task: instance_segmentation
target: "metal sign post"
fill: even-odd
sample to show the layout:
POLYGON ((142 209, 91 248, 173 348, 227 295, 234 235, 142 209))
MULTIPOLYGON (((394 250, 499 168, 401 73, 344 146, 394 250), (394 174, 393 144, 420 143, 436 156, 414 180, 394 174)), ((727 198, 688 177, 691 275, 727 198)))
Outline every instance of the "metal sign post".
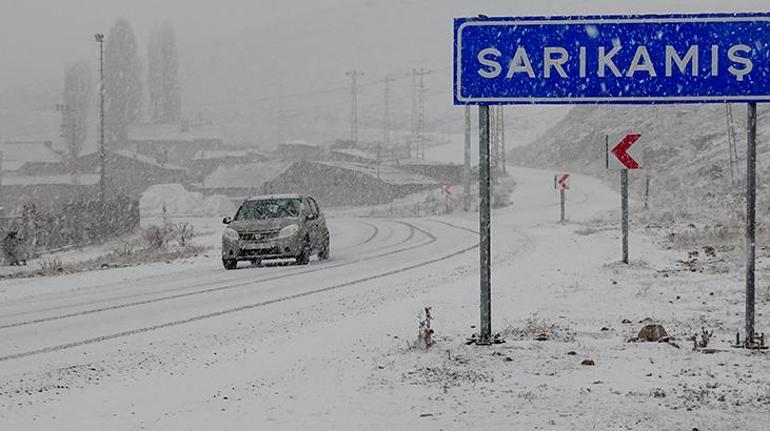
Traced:
MULTIPOLYGON (((770 101, 770 32, 770 13, 740 13, 732 14, 592 16, 564 17, 475 17, 454 19, 454 104, 480 106, 480 154, 481 296, 481 336, 487 342, 491 336, 489 286, 489 107, 493 105, 514 104, 638 104, 749 103, 749 130, 747 186, 747 283, 746 316, 747 346, 754 344, 754 309, 755 191, 756 103, 770 101)), ((630 145, 614 154, 629 169, 634 169, 621 158, 630 145)), ((627 171, 620 174, 627 186, 627 171)), ((627 228, 627 210, 623 221, 627 228)), ((624 200, 627 209, 627 188, 624 200)))
POLYGON ((746 230, 746 293, 745 316, 745 347, 752 347, 754 343, 755 330, 754 328, 755 306, 755 216, 756 190, 756 128, 757 122, 756 103, 748 103, 748 110, 747 168, 747 189, 746 193, 747 203, 746 230))
POLYGON ((642 136, 638 134, 627 134, 613 149, 609 151, 615 158, 610 159, 607 154, 607 162, 608 168, 610 165, 620 167, 621 191, 621 219, 622 241, 622 257, 621 261, 627 265, 629 262, 629 216, 628 193, 628 170, 635 170, 640 168, 640 164, 629 152, 631 148, 639 139, 642 136), (611 159, 614 163, 609 163, 611 159))
POLYGON ((479 106, 479 196, 480 202, 479 206, 480 258, 480 333, 476 344, 483 345, 491 344, 491 226, 490 203, 490 130, 489 106, 479 106))
POLYGON ((621 214, 622 236, 622 262, 628 265, 629 261, 628 234, 628 228, 629 224, 628 219, 629 214, 628 205, 628 169, 621 169, 620 173, 621 183, 621 214))
POLYGON ((464 108, 465 135, 464 140, 464 211, 470 211, 471 177, 471 107, 467 105, 464 108))

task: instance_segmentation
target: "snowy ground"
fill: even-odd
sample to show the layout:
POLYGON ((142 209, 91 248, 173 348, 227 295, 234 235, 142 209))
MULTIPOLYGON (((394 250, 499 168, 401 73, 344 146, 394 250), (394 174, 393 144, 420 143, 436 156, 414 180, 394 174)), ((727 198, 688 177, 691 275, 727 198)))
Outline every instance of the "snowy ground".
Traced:
MULTIPOLYGON (((613 212, 618 205, 618 196, 595 179, 575 177, 568 198, 568 224, 558 225, 558 206, 550 172, 515 169, 514 206, 493 213, 493 330, 503 333, 506 343, 489 347, 465 346, 464 341, 478 325, 478 256, 475 214, 411 219, 332 218, 333 260, 304 267, 281 266, 224 271, 215 253, 179 262, 46 278, 0 282, 0 334, 5 342, 0 349, 0 429, 186 429, 683 429, 765 429, 770 409, 770 361, 766 355, 727 347, 742 324, 742 279, 739 265, 728 265, 729 271, 694 271, 680 262, 687 254, 661 248, 640 231, 631 236, 632 266, 618 265, 620 245, 613 212), (627 343, 647 316, 662 323, 681 348, 662 343, 627 343), (425 306, 432 306, 437 343, 428 351, 410 348, 417 334, 417 313, 425 306), (710 347, 724 350, 710 355, 692 351, 687 338, 703 326, 716 332, 710 347), (548 341, 533 341, 532 332, 540 326, 550 327, 548 341), (579 365, 590 357, 595 366, 579 365)), ((763 281, 770 260, 759 261, 758 328, 766 328, 770 292, 763 281)), ((216 220, 204 221, 215 231, 216 220)))

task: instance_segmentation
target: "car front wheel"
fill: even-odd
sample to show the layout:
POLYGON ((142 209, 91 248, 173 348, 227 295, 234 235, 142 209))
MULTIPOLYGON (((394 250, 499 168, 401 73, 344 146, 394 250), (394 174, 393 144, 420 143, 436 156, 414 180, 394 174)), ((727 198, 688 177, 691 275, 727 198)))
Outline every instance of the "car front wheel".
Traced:
POLYGON ((311 255, 311 250, 309 240, 306 239, 303 245, 300 253, 296 259, 298 264, 305 265, 309 264, 311 255))
POLYGON ((319 259, 322 260, 328 260, 330 255, 330 248, 328 240, 325 245, 323 247, 318 254, 319 259))
POLYGON ((222 261, 223 265, 226 270, 231 270, 236 268, 237 267, 237 263, 238 261, 234 259, 222 259, 222 261))

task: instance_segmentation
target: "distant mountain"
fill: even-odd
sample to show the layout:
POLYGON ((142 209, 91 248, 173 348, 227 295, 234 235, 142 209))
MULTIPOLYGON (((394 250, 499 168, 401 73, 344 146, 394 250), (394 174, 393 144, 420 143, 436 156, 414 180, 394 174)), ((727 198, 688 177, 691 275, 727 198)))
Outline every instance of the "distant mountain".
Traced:
MULTIPOLYGON (((736 215, 742 213, 746 165, 747 115, 745 105, 732 105, 736 137, 738 160, 737 184, 733 184, 731 176, 726 105, 661 105, 657 106, 579 106, 572 109, 565 117, 532 143, 524 147, 512 150, 510 158, 520 164, 563 171, 571 171, 600 177, 611 183, 619 183, 618 173, 605 169, 605 134, 610 136, 610 149, 627 133, 640 133, 643 137, 638 143, 644 150, 643 170, 631 173, 631 199, 642 201, 645 178, 649 173, 651 180, 650 204, 659 209, 690 212, 696 220, 700 215, 696 211, 709 209, 709 216, 736 215)), ((761 213, 767 213, 769 202, 765 198, 770 170, 770 110, 759 105, 758 156, 758 207, 761 213)))

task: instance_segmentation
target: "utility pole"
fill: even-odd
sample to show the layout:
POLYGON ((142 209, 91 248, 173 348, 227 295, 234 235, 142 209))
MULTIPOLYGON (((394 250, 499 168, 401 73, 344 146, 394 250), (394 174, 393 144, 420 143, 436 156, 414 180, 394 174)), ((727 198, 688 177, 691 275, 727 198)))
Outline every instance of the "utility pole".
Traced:
POLYGON ((387 147, 390 143, 390 84, 393 80, 393 78, 387 77, 384 80, 384 101, 383 124, 383 144, 387 147))
POLYGON ((5 215, 5 204, 4 197, 2 191, 2 183, 3 161, 4 163, 3 157, 3 153, 4 152, 0 151, 0 223, 6 222, 3 219, 5 215))
POLYGON ((731 104, 727 103, 726 108, 727 129, 728 137, 728 145, 730 165, 731 182, 734 186, 736 184, 736 180, 739 174, 738 165, 738 160, 736 142, 736 135, 731 104))
MULTIPOLYGON (((74 111, 71 107, 63 103, 61 103, 56 105, 56 110, 62 114, 60 129, 60 136, 66 141, 68 148, 74 147, 76 138, 74 111)), ((77 165, 77 160, 72 160, 74 168, 73 175, 73 185, 77 186, 79 183, 77 165)))
POLYGON ((354 69, 345 74, 351 78, 351 103, 350 126, 350 139, 355 147, 358 143, 358 105, 357 101, 358 91, 358 77, 365 75, 361 72, 354 69))
POLYGON ((500 154, 501 166, 503 174, 507 174, 506 164, 505 145, 505 132, 504 109, 504 105, 501 105, 498 107, 499 111, 499 134, 500 154))
POLYGON ((417 152, 417 159, 425 159, 425 120, 424 116, 425 96, 424 76, 430 74, 431 70, 417 69, 413 69, 413 76, 417 78, 417 105, 416 130, 417 152))
POLYGON ((470 211, 471 190, 471 108, 467 104, 464 108, 465 123, 464 162, 464 211, 470 211))
POLYGON ((283 80, 281 80, 279 85, 278 108, 278 119, 277 123, 278 129, 278 137, 277 144, 282 146, 285 142, 285 124, 284 126, 285 118, 284 114, 283 87, 283 80))
POLYGON ((378 143, 376 151, 376 163, 377 167, 376 169, 378 184, 377 199, 377 203, 381 204, 381 190, 380 171, 381 163, 382 145, 387 149, 390 145, 390 83, 394 79, 387 76, 384 80, 384 101, 383 124, 383 140, 382 144, 378 143))
POLYGON ((412 149, 415 138, 417 134, 417 123, 416 119, 417 115, 417 93, 416 76, 413 69, 411 74, 410 95, 410 135, 407 141, 407 158, 412 158, 412 149))
POLYGON ((104 52, 103 48, 104 44, 104 35, 99 33, 95 34, 95 39, 99 44, 99 74, 100 78, 99 91, 100 115, 99 138, 99 152, 100 168, 99 191, 99 199, 102 210, 104 214, 105 198, 105 179, 106 159, 104 137, 104 102, 105 98, 104 79, 104 52))

